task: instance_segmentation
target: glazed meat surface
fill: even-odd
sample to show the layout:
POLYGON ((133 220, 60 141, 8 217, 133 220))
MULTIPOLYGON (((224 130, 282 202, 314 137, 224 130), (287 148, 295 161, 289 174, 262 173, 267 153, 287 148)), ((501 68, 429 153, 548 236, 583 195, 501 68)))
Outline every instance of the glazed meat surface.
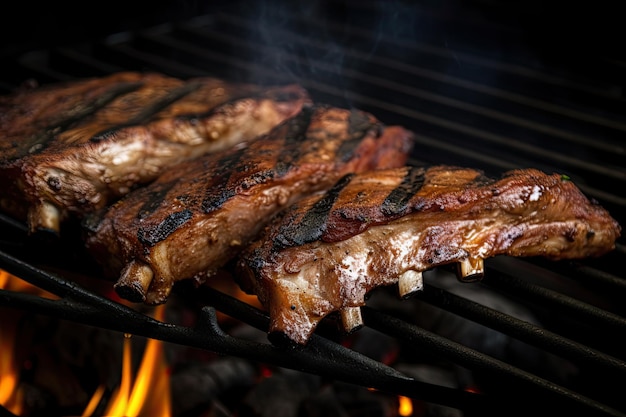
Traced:
POLYGON ((271 316, 270 333, 304 344, 321 320, 330 313, 339 311, 347 331, 360 327, 360 306, 365 304, 365 295, 375 287, 398 284, 400 296, 406 297, 422 288, 422 272, 439 265, 458 263, 460 280, 477 280, 483 275, 483 259, 498 255, 547 257, 554 260, 600 256, 613 249, 621 230, 615 220, 600 206, 589 201, 572 182, 557 174, 549 175, 533 169, 510 171, 498 180, 488 178, 478 171, 456 167, 439 166, 428 168, 409 167, 346 175, 327 191, 301 200, 278 215, 242 253, 237 262, 240 284, 245 291, 256 294, 271 316))
POLYGON ((109 76, 75 81, 19 90, 10 95, 0 97, 0 208, 5 212, 28 223, 30 231, 48 230, 58 233, 62 222, 71 215, 81 216, 104 206, 140 185, 150 182, 167 166, 209 152, 220 150, 257 137, 298 112, 309 99, 306 91, 296 85, 269 87, 244 84, 234 84, 213 78, 178 79, 154 73, 121 72, 109 76))
POLYGON ((87 248, 107 270, 106 274, 117 280, 115 287, 123 298, 157 305, 166 301, 175 281, 192 278, 201 283, 215 273, 239 252, 278 211, 310 193, 328 188, 346 173, 401 166, 406 163, 412 142, 412 134, 399 126, 385 126, 368 113, 319 105, 306 107, 298 114, 247 146, 234 148, 192 160, 166 170, 156 181, 127 195, 101 216, 89 216, 85 223, 87 248))

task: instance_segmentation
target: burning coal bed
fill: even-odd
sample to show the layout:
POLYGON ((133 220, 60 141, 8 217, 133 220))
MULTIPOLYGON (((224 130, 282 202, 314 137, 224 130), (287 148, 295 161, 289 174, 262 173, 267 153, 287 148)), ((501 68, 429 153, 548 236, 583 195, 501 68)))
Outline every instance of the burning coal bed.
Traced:
MULTIPOLYGON (((3 307, 0 328, 0 404, 14 416, 215 416, 310 417, 323 415, 371 417, 408 416, 463 416, 461 411, 441 405, 426 403, 297 371, 274 367, 238 357, 225 356, 198 349, 56 319, 3 307)), ((575 368, 562 360, 520 345, 507 337, 423 302, 416 297, 400 302, 391 288, 380 288, 370 294, 368 306, 389 311, 434 332, 506 360, 512 360, 537 370, 558 370, 564 380, 575 374, 575 368)), ((372 329, 366 327, 348 336, 342 335, 337 341, 358 352, 395 368, 416 379, 456 389, 481 390, 481 381, 463 368, 440 361, 425 352, 420 352, 372 329)), ((436 283, 450 291, 461 290, 463 296, 501 309, 526 320, 533 321, 533 317, 520 306, 475 286, 458 286, 455 275, 444 270, 434 270, 425 274, 425 281, 436 283)), ((135 306, 145 314, 166 322, 192 327, 198 317, 187 301, 175 295, 166 304, 156 307, 135 306)), ((267 343, 267 334, 255 328, 218 312, 220 327, 234 337, 267 343)), ((44 297, 56 297, 0 270, 0 289, 32 293, 44 297)), ((232 284, 217 282, 218 288, 254 306, 256 299, 244 294, 232 284)), ((98 290, 105 296, 123 303, 105 283, 98 290)), ((321 326, 337 327, 332 315, 321 326)))
MULTIPOLYGON (((416 415, 413 402, 407 398, 392 396, 349 384, 327 381, 318 376, 264 365, 244 359, 217 355, 210 352, 155 340, 9 309, 3 309, 0 330, 1 355, 0 360, 0 404, 14 415, 25 416, 103 416, 316 416, 329 413, 339 416, 402 416, 416 415)), ((169 303, 154 308, 144 307, 143 313, 164 321, 186 326, 193 325, 197 316, 175 295, 169 303)), ((345 341, 357 349, 359 344, 376 348, 373 353, 383 360, 393 362, 398 354, 398 347, 392 341, 365 331, 356 338, 345 341)), ((221 315, 219 319, 222 327, 235 337, 264 342, 266 335, 255 328, 221 315)), ((54 297, 2 271, 0 288, 31 293, 44 297, 54 297)), ((448 374, 441 369, 441 377, 449 378, 448 374)), ((247 295, 237 294, 245 300, 247 295)))

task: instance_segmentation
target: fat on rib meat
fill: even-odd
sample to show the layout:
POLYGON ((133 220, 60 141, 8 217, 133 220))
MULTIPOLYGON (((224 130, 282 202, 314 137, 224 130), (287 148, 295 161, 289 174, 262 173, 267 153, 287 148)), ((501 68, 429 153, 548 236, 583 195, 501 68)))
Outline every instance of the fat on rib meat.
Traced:
POLYGON ((17 90, 12 94, 0 97, 0 210, 28 223, 30 232, 47 231, 59 233, 62 222, 73 215, 78 217, 103 207, 135 188, 154 180, 166 166, 206 153, 220 150, 257 137, 296 113, 310 100, 306 91, 298 85, 276 86, 262 86, 230 83, 216 78, 206 77, 183 80, 156 73, 120 72, 111 75, 17 90))
POLYGON ((459 264, 459 279, 468 281, 480 279, 483 273, 483 259, 499 255, 544 257, 555 260, 601 256, 613 249, 622 229, 604 208, 587 199, 574 183, 557 174, 549 175, 533 169, 517 170, 505 173, 500 179, 492 179, 473 169, 444 166, 426 168, 406 166, 401 168, 346 175, 327 191, 301 200, 279 214, 241 254, 237 262, 238 279, 243 290, 256 295, 270 313, 270 335, 305 344, 320 321, 330 313, 339 311, 346 331, 360 327, 360 309, 368 292, 379 286, 398 284, 400 297, 406 297, 423 287, 421 272, 440 265, 455 263, 459 264))
POLYGON ((313 192, 328 188, 347 173, 402 166, 406 163, 412 144, 412 133, 399 126, 385 126, 369 113, 317 104, 305 107, 300 113, 244 147, 238 147, 197 158, 166 170, 159 178, 149 185, 131 192, 104 213, 88 216, 85 222, 87 248, 105 268, 105 274, 116 280, 115 288, 122 297, 132 301, 158 304, 166 301, 175 282, 189 278, 201 283, 214 274, 238 253, 278 211, 313 192))

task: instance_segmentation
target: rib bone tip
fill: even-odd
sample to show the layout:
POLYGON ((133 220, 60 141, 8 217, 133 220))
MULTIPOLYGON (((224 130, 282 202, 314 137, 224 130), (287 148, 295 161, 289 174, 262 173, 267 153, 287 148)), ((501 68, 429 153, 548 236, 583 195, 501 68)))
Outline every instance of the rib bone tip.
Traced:
POLYGON ((132 302, 145 302, 147 293, 153 277, 153 270, 147 265, 139 262, 131 261, 122 272, 120 277, 114 286, 115 289, 119 296, 132 302))
POLYGON ((363 322, 360 307, 347 307, 342 309, 341 310, 341 316, 344 329, 348 333, 352 332, 363 326, 363 322))
POLYGON ((60 230, 61 213, 56 206, 48 202, 45 201, 40 204, 33 206, 28 213, 28 218, 29 228, 31 233, 44 232, 51 232, 54 234, 58 234, 60 230))
POLYGON ((398 288, 399 294, 401 298, 408 298, 413 294, 423 289, 423 277, 422 272, 413 270, 407 270, 399 276, 398 284, 398 288))
POLYGON ((136 303, 145 302, 145 293, 138 286, 131 283, 130 285, 117 283, 113 286, 116 292, 121 298, 136 303))
POLYGON ((484 275, 484 260, 481 258, 473 258, 469 257, 462 260, 458 263, 458 272, 457 274, 460 281, 465 282, 473 282, 478 281, 482 279, 484 275))

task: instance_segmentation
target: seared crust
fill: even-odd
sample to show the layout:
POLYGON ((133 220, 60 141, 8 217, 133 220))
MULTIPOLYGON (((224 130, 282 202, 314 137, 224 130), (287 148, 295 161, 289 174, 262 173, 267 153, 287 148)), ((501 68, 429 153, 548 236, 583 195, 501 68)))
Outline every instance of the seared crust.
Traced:
MULTIPOLYGON (((572 182, 557 174, 549 175, 533 169, 510 171, 498 180, 487 178, 479 171, 455 167, 438 166, 429 168, 405 167, 344 176, 327 192, 301 200, 280 214, 240 256, 237 266, 241 286, 245 290, 256 294, 269 311, 271 320, 270 331, 283 333, 298 343, 305 343, 321 319, 334 311, 341 311, 344 318, 350 320, 356 307, 364 305, 365 295, 375 287, 398 283, 403 297, 421 288, 421 272, 439 265, 457 262, 461 265, 461 278, 479 278, 482 273, 482 260, 496 255, 525 256, 541 256, 556 260, 599 256, 613 249, 622 229, 602 207, 588 200, 572 182)), ((354 328, 354 323, 348 323, 346 329, 354 328)))
POLYGON ((152 184, 132 192, 108 210, 102 218, 89 219, 86 247, 109 269, 110 276, 117 280, 116 287, 123 297, 152 304, 164 303, 175 281, 193 278, 201 282, 213 274, 235 256, 278 211, 310 193, 328 188, 345 173, 405 165, 410 150, 412 135, 401 127, 386 127, 368 113, 318 105, 304 108, 298 115, 275 128, 267 135, 252 142, 247 147, 238 147, 192 160, 167 170, 152 184))
POLYGON ((226 148, 268 132, 271 128, 300 111, 303 105, 310 101, 306 92, 299 86, 270 87, 231 84, 215 78, 202 78, 183 80, 152 73, 121 72, 110 76, 46 86, 29 90, 21 90, 0 100, 0 208, 17 218, 28 221, 31 232, 43 229, 59 232, 60 223, 71 214, 79 216, 103 207, 138 186, 150 182, 167 166, 201 154, 226 148))

